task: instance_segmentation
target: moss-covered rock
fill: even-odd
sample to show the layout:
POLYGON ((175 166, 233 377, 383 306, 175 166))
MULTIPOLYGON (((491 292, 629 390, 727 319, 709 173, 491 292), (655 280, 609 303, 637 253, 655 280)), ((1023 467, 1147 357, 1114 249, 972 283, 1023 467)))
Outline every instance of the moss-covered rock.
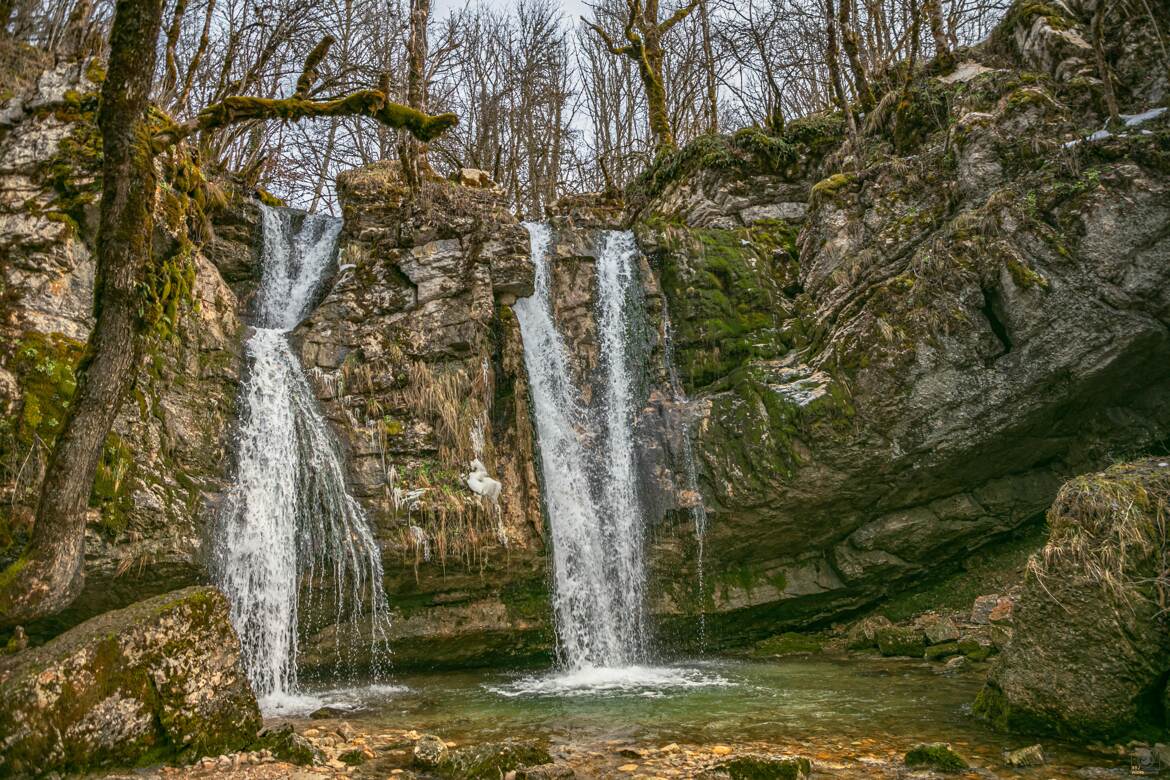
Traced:
POLYGON ((0 775, 21 776, 113 766, 132 766, 232 752, 252 744, 261 723, 256 701, 239 662, 239 643, 228 619, 228 603, 216 589, 200 587, 166 594, 85 622, 43 646, 21 652, 0 664, 0 732, 10 736, 0 746, 0 775))
POLYGON ((802 757, 780 757, 758 754, 740 755, 721 762, 704 773, 703 777, 712 780, 719 780, 723 778, 730 780, 806 780, 811 772, 811 761, 802 757))
POLYGON ((449 750, 433 766, 440 776, 457 780, 497 780, 512 771, 525 767, 549 764, 552 760, 545 745, 537 740, 506 740, 498 743, 488 743, 449 750))
POLYGON ((925 637, 920 629, 912 627, 891 626, 878 630, 875 634, 875 640, 878 648, 883 656, 892 657, 907 657, 922 658, 926 645, 925 637))
POLYGON ((961 654, 960 646, 958 642, 947 642, 928 646, 925 650, 923 657, 928 660, 944 660, 949 657, 961 654))
POLYGON ((1050 537, 1045 549, 1032 558, 1025 586, 1013 609, 1013 633, 976 702, 975 710, 1000 728, 1027 733, 1051 733, 1077 739, 1109 739, 1160 733, 1164 725, 1162 697, 1170 667, 1170 635, 1164 622, 1166 525, 1170 512, 1170 458, 1155 458, 1113 467, 1101 473, 1075 478, 1064 486, 1048 515, 1050 537))
POLYGON ((945 773, 957 773, 968 769, 968 763, 945 743, 919 744, 906 753, 904 761, 906 766, 912 769, 930 769, 945 773))

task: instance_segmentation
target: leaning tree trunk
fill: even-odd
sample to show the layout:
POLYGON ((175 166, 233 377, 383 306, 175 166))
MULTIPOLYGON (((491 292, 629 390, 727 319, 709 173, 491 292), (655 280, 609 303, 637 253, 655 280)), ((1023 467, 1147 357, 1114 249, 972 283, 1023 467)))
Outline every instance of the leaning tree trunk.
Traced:
POLYGON ((0 576, 0 624, 12 625, 61 610, 75 598, 84 583, 83 552, 87 505, 100 455, 139 357, 138 283, 150 256, 155 182, 149 134, 145 122, 163 6, 162 0, 118 0, 111 33, 110 58, 98 118, 103 147, 101 214, 96 248, 95 325, 78 372, 78 383, 71 409, 48 462, 30 543, 18 561, 0 576))

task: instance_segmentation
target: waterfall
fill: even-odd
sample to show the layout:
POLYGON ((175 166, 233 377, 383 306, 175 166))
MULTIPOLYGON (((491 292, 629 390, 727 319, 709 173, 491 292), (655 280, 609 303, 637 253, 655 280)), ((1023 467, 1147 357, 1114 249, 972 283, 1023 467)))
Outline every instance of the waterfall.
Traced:
POLYGON ((248 377, 242 391, 237 472, 220 514, 215 560, 216 581, 230 601, 232 621, 241 640, 243 664, 255 691, 267 709, 279 708, 298 692, 297 668, 298 616, 302 611, 335 624, 337 662, 349 667, 358 641, 369 642, 376 670, 385 650, 388 610, 383 588, 380 552, 363 509, 347 490, 341 451, 320 410, 310 384, 289 343, 287 334, 307 315, 335 254, 341 220, 306 214, 297 230, 293 212, 261 206, 263 234, 262 263, 255 327, 246 345, 248 377))
POLYGON ((534 294, 513 306, 521 328, 539 444, 544 497, 550 525, 554 583, 553 601, 560 659, 568 669, 626 666, 644 660, 646 652, 644 525, 635 477, 633 439, 634 402, 630 358, 628 301, 635 292, 637 250, 631 233, 606 231, 597 265, 597 323, 603 361, 601 409, 587 408, 572 381, 568 349, 554 322, 550 297, 551 278, 548 251, 552 237, 549 225, 528 223, 535 274, 534 294))

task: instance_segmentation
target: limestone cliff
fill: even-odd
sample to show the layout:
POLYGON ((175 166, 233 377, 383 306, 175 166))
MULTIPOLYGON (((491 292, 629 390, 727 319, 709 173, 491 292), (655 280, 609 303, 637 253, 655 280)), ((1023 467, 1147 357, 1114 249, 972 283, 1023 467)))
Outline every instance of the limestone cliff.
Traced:
MULTIPOLYGON (((412 201, 393 163, 384 163, 343 174, 337 183, 345 224, 339 246, 339 273, 329 293, 297 331, 304 361, 347 454, 352 490, 365 504, 383 548, 388 590, 394 615, 391 637, 395 667, 485 664, 548 653, 552 645, 543 552, 543 526, 519 330, 509 304, 533 291, 527 232, 506 210, 497 192, 430 181, 423 206, 412 201), (464 480, 475 457, 503 484, 498 504, 472 492, 464 480)), ((331 633, 326 629, 313 643, 327 647, 331 633)))
MULTIPOLYGON (((702 597, 720 641, 734 643, 785 627, 829 620, 961 559, 966 553, 1041 517, 1064 477, 1095 468, 1120 454, 1147 451, 1170 434, 1170 115, 1156 110, 1091 140, 1107 119, 1083 34, 1089 11, 1078 6, 1054 16, 1022 3, 984 45, 964 52, 953 72, 922 74, 905 93, 888 95, 864 122, 861 147, 848 157, 832 151, 809 167, 809 146, 832 148, 844 138, 841 122, 803 120, 772 139, 769 157, 746 135, 709 144, 701 159, 685 150, 663 161, 642 180, 651 197, 641 211, 639 234, 660 278, 675 326, 679 372, 693 394, 694 444, 711 522, 705 566, 710 589, 702 597)), ((1137 116, 1166 98, 1166 75, 1146 26, 1115 20, 1108 58, 1123 84, 1123 112, 1137 116)), ((691 617, 700 608, 679 567, 697 567, 690 535, 682 530, 662 543, 656 563, 663 611, 691 617)))
MULTIPOLYGON (((206 579, 202 558, 211 506, 224 486, 240 366, 238 300, 204 252, 185 253, 179 237, 185 195, 171 188, 166 170, 156 209, 160 222, 153 242, 165 269, 181 273, 189 295, 178 305, 175 331, 155 334, 106 446, 93 491, 87 537, 87 589, 68 612, 28 629, 33 636, 48 636, 91 615, 153 594, 206 579)), ((63 65, 45 70, 6 102, 0 122, 0 411, 0 566, 18 553, 29 529, 45 462, 74 390, 74 370, 93 322, 92 310, 94 263, 91 254, 96 227, 97 169, 101 146, 93 122, 100 67, 93 63, 63 65)), ((221 252, 233 243, 227 234, 218 243, 221 252)), ((251 236, 235 252, 250 252, 251 236)))

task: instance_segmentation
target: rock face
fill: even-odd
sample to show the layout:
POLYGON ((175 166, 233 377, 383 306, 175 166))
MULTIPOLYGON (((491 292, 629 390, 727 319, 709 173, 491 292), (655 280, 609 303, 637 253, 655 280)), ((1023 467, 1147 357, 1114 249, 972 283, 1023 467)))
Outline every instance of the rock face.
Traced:
MULTIPOLYGON (((206 526, 216 497, 224 487, 240 367, 238 301, 209 258, 226 267, 242 268, 254 242, 248 230, 249 208, 225 219, 225 230, 191 258, 194 279, 189 299, 182 305, 175 337, 151 339, 134 385, 133 396, 126 399, 105 447, 91 498, 86 546, 88 586, 71 610, 27 629, 40 640, 99 612, 205 579, 203 552, 206 526)), ((49 70, 8 100, 0 128, 0 343, 0 567, 18 553, 29 530, 48 452, 62 424, 75 386, 74 371, 92 324, 94 262, 91 254, 96 228, 97 173, 100 156, 94 122, 98 86, 86 64, 64 64, 49 70)), ((176 253, 176 234, 187 227, 173 222, 180 196, 169 187, 165 171, 159 191, 155 245, 161 259, 176 253)))
MULTIPOLYGON (((527 231, 507 212, 499 192, 433 181, 423 209, 413 204, 394 164, 384 163, 344 174, 337 184, 346 223, 340 241, 338 278, 328 294, 297 332, 305 365, 348 456, 351 489, 367 508, 382 547, 393 620, 390 639, 396 668, 513 662, 550 651, 552 639, 543 562, 543 528, 521 342, 510 304, 533 291, 527 231), (473 458, 484 462, 489 475, 503 484, 498 504, 471 491, 465 482, 473 458)), ((330 637, 326 630, 314 642, 325 653, 330 637)))
MULTIPOLYGON (((816 168, 770 174, 781 180, 765 187, 739 169, 721 169, 725 184, 713 183, 711 169, 685 174, 685 155, 666 160, 651 179, 681 167, 684 173, 641 211, 639 237, 659 276, 676 332, 676 362, 691 399, 693 449, 710 522, 704 561, 708 637, 732 644, 782 629, 827 621, 959 559, 968 551, 1043 515, 1066 475, 1099 469, 1114 453, 1147 451, 1170 433, 1170 167, 1170 113, 1103 140, 1080 141, 1103 123, 1098 94, 1071 63, 1039 75, 1018 70, 1044 47, 1015 33, 1036 23, 1034 5, 1023 4, 972 61, 943 80, 925 75, 915 82, 904 107, 880 107, 868 118, 862 169, 844 169, 834 153, 816 168), (753 192, 776 192, 774 206, 790 202, 801 176, 810 182, 804 221, 771 218, 748 225, 742 182, 753 192)), ((659 533, 655 563, 659 610, 678 619, 680 636, 689 634, 698 604, 674 583, 697 580, 696 546, 681 524, 676 534, 659 533)), ((1166 75, 1143 46, 1150 30, 1111 17, 1110 58, 1135 81, 1121 88, 1126 113, 1142 112, 1166 75)), ((1081 36, 1087 17, 1059 19, 1060 29, 1081 36)))
POLYGON ((229 622, 226 600, 214 589, 197 587, 166 594, 85 622, 44 645, 0 662, 0 693, 5 704, 0 714, 0 776, 25 776, 106 766, 124 766, 231 752, 252 742, 261 724, 257 703, 239 662, 239 643, 229 622))
POLYGON ((1164 726, 1164 699, 1170 666, 1170 636, 1161 605, 1165 603, 1166 518, 1170 512, 1170 458, 1156 458, 1114 467, 1102 473, 1075 478, 1062 488, 1048 516, 1051 532, 1049 544, 1030 561, 1027 583, 1013 610, 1013 634, 978 701, 975 710, 1002 728, 1027 732, 1046 732, 1074 738, 1113 739, 1148 731, 1159 735, 1164 726))

